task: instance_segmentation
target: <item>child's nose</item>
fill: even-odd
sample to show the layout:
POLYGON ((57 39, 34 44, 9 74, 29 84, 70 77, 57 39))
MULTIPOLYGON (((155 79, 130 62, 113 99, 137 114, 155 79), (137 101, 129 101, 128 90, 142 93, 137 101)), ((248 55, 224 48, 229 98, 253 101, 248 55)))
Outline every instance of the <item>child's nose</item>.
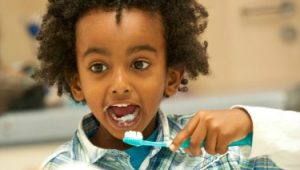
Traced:
POLYGON ((122 71, 117 72, 114 76, 114 77, 111 88, 111 92, 113 95, 117 95, 121 96, 128 95, 130 94, 131 90, 130 84, 128 79, 128 75, 122 71))

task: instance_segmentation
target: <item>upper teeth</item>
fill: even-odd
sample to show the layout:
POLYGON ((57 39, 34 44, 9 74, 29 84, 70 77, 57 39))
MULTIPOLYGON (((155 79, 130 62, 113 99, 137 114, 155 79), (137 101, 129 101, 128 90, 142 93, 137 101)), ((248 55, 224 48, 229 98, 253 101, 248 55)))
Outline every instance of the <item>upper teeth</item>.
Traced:
POLYGON ((111 106, 122 107, 126 107, 130 104, 115 104, 111 106))
MULTIPOLYGON (((130 104, 115 104, 113 105, 110 106, 120 107, 126 107, 130 104)), ((105 113, 109 107, 109 106, 105 106, 103 110, 104 110, 105 113)))

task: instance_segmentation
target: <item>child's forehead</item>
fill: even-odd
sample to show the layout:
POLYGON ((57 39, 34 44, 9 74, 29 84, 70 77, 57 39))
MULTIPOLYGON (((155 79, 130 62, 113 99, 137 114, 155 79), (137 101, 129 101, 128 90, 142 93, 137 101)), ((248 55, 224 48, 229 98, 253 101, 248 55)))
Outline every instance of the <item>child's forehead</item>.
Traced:
POLYGON ((161 22, 160 16, 154 13, 145 12, 141 10, 137 9, 124 9, 122 12, 122 16, 120 22, 118 23, 116 18, 117 12, 113 10, 108 11, 101 9, 95 9, 91 11, 81 18, 78 22, 76 28, 76 54, 83 54, 86 49, 90 47, 95 47, 95 46, 107 49, 106 51, 115 52, 115 53, 120 52, 126 51, 124 47, 128 48, 134 46, 147 44, 158 50, 164 53, 165 49, 165 41, 163 25, 161 22))
POLYGON ((76 25, 76 32, 84 32, 92 27, 95 29, 99 29, 99 32, 105 28, 110 31, 115 30, 116 35, 119 33, 125 32, 128 30, 137 29, 137 28, 141 30, 138 30, 145 33, 143 34, 147 34, 147 32, 152 32, 156 29, 156 35, 160 36, 164 34, 164 25, 162 22, 161 16, 158 13, 146 11, 139 9, 135 8, 125 9, 121 11, 121 18, 119 22, 117 20, 117 15, 119 15, 116 10, 109 10, 101 8, 97 8, 89 11, 85 15, 80 18, 76 25))

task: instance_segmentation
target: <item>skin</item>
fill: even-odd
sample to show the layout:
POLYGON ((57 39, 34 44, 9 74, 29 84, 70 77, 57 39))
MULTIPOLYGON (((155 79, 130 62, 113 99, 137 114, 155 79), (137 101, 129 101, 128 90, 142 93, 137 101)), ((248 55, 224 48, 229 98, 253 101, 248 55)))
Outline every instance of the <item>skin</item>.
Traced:
MULTIPOLYGON (((97 130, 96 134, 91 140, 93 144, 102 148, 112 148, 122 150, 130 148, 121 141, 125 131, 129 130, 142 131, 144 137, 148 137, 156 127, 156 117, 160 102, 164 98, 164 94, 170 96, 174 95, 177 91, 184 72, 182 68, 176 69, 166 67, 166 50, 163 25, 159 14, 151 14, 137 9, 125 10, 123 12, 121 22, 117 25, 114 11, 109 12, 98 9, 89 12, 80 18, 76 26, 76 56, 78 69, 78 73, 70 77, 68 81, 74 98, 78 101, 85 100, 94 115, 101 125, 97 130), (139 120, 135 125, 129 128, 119 128, 113 125, 109 120, 107 114, 103 111, 106 106, 121 103, 132 103, 137 105, 141 108, 139 120)), ((211 154, 224 153, 227 151, 227 145, 233 141, 242 138, 252 131, 252 123, 250 118, 246 112, 240 109, 229 109, 227 110, 221 110, 201 111, 196 114, 179 134, 175 138, 170 148, 172 151, 176 151, 183 141, 191 136, 191 147, 185 150, 194 155, 201 155, 200 145, 205 138, 207 142, 206 151, 211 154)))
POLYGON ((160 15, 147 13, 136 9, 128 10, 124 10, 121 22, 117 25, 114 11, 109 12, 98 9, 89 12, 79 20, 76 26, 76 52, 78 72, 70 81, 71 91, 77 101, 85 100, 87 104, 96 118, 101 124, 92 140, 95 145, 104 148, 114 148, 122 150, 128 148, 121 140, 125 132, 129 130, 141 131, 144 137, 148 137, 156 128, 156 117, 159 105, 165 94, 171 96, 175 93, 180 83, 182 71, 177 70, 166 67, 166 50, 163 30, 160 15), (129 128, 119 128, 112 123, 104 109, 108 106, 125 103, 134 104, 140 106, 140 111, 138 123, 129 128))

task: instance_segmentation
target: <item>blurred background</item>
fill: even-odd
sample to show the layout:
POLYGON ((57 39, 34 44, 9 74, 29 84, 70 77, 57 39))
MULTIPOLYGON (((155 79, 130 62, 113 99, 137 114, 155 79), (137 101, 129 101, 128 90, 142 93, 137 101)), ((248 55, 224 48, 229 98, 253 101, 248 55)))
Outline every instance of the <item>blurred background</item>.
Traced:
MULTIPOLYGON (((291 0, 199 0, 207 9, 210 14, 208 28, 202 38, 209 42, 208 51, 210 57, 211 75, 189 82, 189 91, 185 93, 180 93, 176 96, 163 102, 162 107, 167 112, 173 113, 192 112, 202 109, 219 108, 227 108, 236 104, 243 104, 263 106, 285 109, 300 110, 300 25, 300 0, 291 0)), ((37 43, 34 39, 39 29, 41 17, 45 10, 47 0, 12 0, 8 1, 0 0, 0 133, 0 169, 13 170, 22 170, 37 169, 42 161, 60 145, 72 136, 83 114, 88 113, 88 109, 84 106, 78 106, 74 104, 67 98, 57 98, 55 90, 47 88, 32 81, 29 77, 37 64, 36 55, 37 43), (16 86, 6 87, 10 82, 16 86), (12 99, 4 97, 9 93, 12 99), (9 101, 14 101, 14 105, 10 105, 9 101), (1 77, 7 78, 1 82, 1 77)))

